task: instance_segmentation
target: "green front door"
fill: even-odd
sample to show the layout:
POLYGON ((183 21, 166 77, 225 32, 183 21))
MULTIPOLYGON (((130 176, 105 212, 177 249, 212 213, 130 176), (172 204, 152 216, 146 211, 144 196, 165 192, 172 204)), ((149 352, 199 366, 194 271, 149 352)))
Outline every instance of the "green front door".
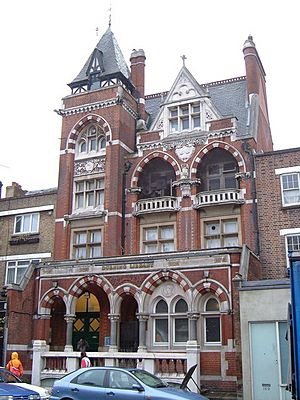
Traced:
POLYGON ((80 338, 84 338, 88 343, 89 347, 88 346, 88 351, 98 351, 99 341, 99 324, 100 320, 99 316, 99 312, 77 312, 73 327, 73 349, 77 352, 77 344, 80 338))

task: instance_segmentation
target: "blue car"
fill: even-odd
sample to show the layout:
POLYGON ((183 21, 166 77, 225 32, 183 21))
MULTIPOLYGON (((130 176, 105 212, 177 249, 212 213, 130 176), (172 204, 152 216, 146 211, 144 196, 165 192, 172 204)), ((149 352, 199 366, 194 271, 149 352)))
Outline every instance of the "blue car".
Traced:
POLYGON ((79 369, 67 375, 54 383, 51 395, 49 400, 103 400, 107 399, 122 400, 141 400, 145 399, 158 400, 180 400, 184 399, 197 400, 208 400, 207 398, 199 394, 182 389, 170 387, 157 377, 141 369, 127 369, 112 367, 91 367, 79 369))
POLYGON ((26 400, 40 400, 40 395, 36 392, 32 390, 14 385, 13 385, 6 383, 0 383, 0 400, 21 400, 19 399, 26 400))

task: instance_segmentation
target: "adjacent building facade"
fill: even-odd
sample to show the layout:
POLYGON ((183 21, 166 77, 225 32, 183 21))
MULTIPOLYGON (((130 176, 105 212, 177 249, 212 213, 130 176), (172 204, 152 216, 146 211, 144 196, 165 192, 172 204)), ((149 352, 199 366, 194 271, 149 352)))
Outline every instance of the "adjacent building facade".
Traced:
MULTIPOLYGON (((267 228, 273 210, 264 211, 265 203, 271 206, 273 180, 268 181, 269 193, 259 177, 268 178, 267 170, 271 159, 274 165, 274 179, 282 184, 282 200, 289 202, 294 195, 297 174, 299 191, 299 154, 294 153, 294 165, 281 166, 279 157, 273 148, 268 116, 264 69, 252 38, 248 37, 243 47, 246 75, 216 82, 199 84, 184 63, 168 92, 145 95, 145 55, 143 50, 133 50, 129 69, 110 27, 102 37, 77 77, 70 83, 71 93, 63 99, 64 107, 56 111, 62 119, 59 177, 54 220, 49 221, 49 226, 55 226, 53 257, 44 260, 27 271, 27 284, 20 289, 6 281, 9 310, 19 310, 23 299, 32 297, 27 314, 18 315, 18 323, 28 326, 22 334, 14 329, 13 314, 9 313, 8 348, 16 348, 29 354, 32 340, 41 341, 51 351, 72 353, 81 337, 86 337, 95 364, 105 363, 109 353, 114 364, 129 358, 147 364, 152 353, 156 355, 150 369, 160 375, 182 376, 187 367, 188 354, 199 366, 195 377, 201 385, 213 389, 242 392, 242 352, 239 295, 242 285, 266 279, 287 277, 283 258, 279 269, 277 255, 270 261, 268 244, 277 225, 267 228), (293 178, 279 178, 288 174, 293 178)), ((292 220, 282 224, 281 246, 298 244, 292 220)), ((291 215, 290 208, 287 213, 284 205, 278 212, 291 215)), ((41 370, 52 369, 45 363, 41 370)))

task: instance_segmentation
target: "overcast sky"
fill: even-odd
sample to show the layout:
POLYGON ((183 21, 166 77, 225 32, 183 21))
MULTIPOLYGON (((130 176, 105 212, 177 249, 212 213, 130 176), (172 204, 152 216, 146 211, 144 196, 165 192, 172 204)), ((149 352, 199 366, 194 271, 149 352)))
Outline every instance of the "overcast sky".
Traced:
MULTIPOLYGON (((299 116, 298 97, 300 91, 299 74, 300 68, 299 49, 300 27, 297 0, 274 1, 252 0, 187 0, 178 2, 174 0, 111 0, 112 10, 112 29, 128 64, 132 48, 143 48, 146 55, 146 94, 169 90, 182 65, 181 55, 187 55, 186 66, 200 84, 245 75, 242 47, 248 35, 252 34, 266 73, 269 112, 275 150, 300 146, 300 128, 293 122, 299 116)), ((71 93, 68 85, 81 69, 108 26, 110 0, 10 0, 0 2, 1 60, 0 64, 1 86, 1 120, 0 177, 5 187, 13 181, 18 182, 27 191, 57 186, 61 118, 53 110, 61 107, 61 99, 71 93), (96 27, 100 29, 96 37, 96 27)))

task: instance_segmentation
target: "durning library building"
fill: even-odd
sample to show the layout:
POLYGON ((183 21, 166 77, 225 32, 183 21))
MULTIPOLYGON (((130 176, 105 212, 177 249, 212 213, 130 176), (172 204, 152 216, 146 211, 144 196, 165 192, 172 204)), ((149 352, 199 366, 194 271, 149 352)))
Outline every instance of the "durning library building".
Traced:
POLYGON ((283 339, 289 291, 287 251, 300 251, 300 148, 274 151, 268 114, 264 69, 251 35, 244 43, 245 76, 208 83, 198 83, 184 62, 171 88, 164 93, 145 94, 145 53, 142 49, 132 51, 129 68, 109 26, 76 78, 69 85, 72 92, 63 99, 63 107, 56 111, 62 119, 58 188, 52 190, 27 192, 14 182, 0 202, 0 263, 4 289, 2 293, 7 317, 3 327, 3 355, 7 358, 12 350, 17 350, 34 382, 44 385, 78 366, 79 355, 76 345, 81 336, 87 340, 93 365, 137 365, 168 379, 180 379, 191 365, 198 364, 194 377, 199 386, 211 390, 230 391, 251 400, 267 388, 273 399, 281 399, 288 376, 284 375, 287 347, 283 339), (277 378, 264 376, 271 360, 258 359, 256 351, 269 328, 275 333, 276 357, 281 355, 280 365, 273 360, 277 378))

